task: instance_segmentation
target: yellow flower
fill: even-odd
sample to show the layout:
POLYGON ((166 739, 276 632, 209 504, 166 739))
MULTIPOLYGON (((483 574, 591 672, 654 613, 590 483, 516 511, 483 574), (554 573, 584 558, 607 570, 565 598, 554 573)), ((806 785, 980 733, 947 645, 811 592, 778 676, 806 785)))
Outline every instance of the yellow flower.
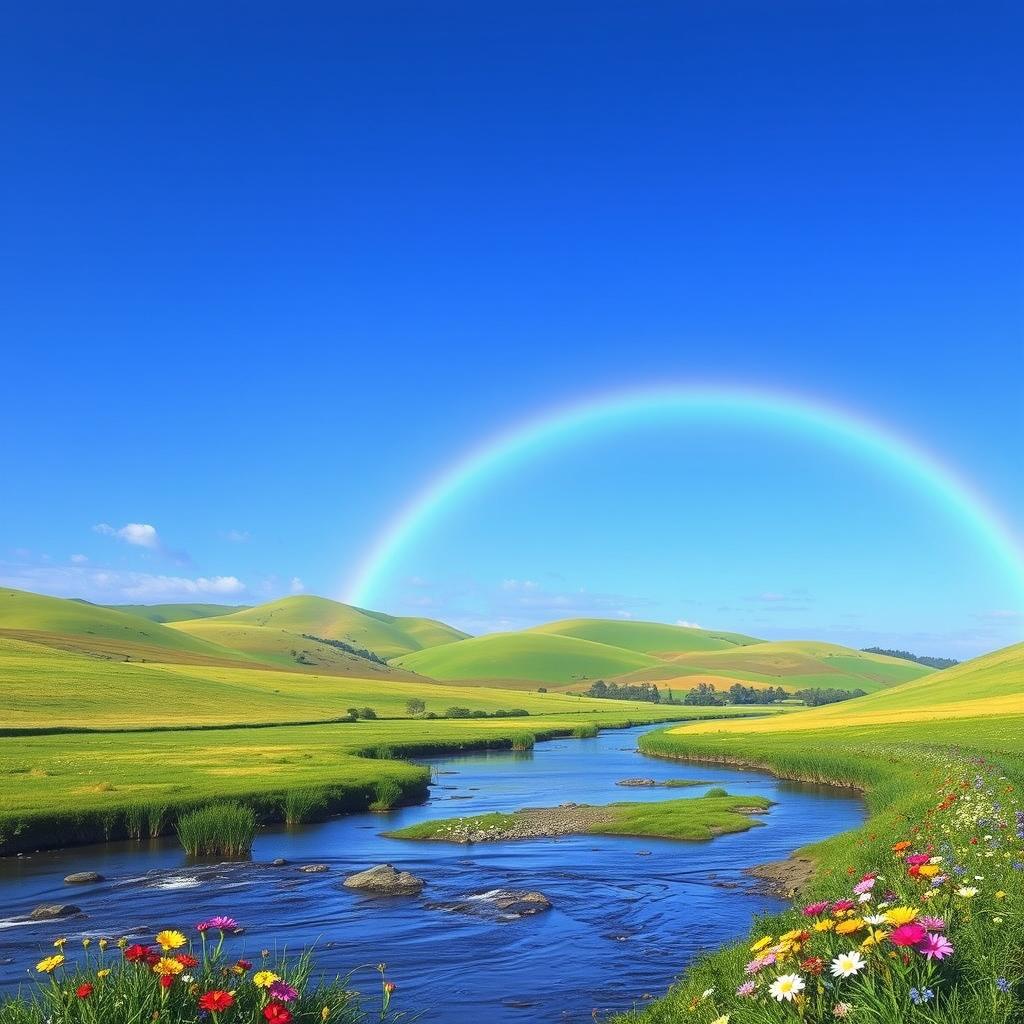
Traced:
POLYGON ((730 1014, 723 1014, 710 1023, 713 1024, 729 1024, 730 1018, 730 1014))
POLYGON ((829 918, 824 918, 814 923, 814 930, 818 932, 824 932, 833 930, 835 927, 835 921, 829 918))
POLYGON ((866 938, 861 942, 861 948, 866 949, 876 945, 880 943, 888 936, 889 932, 879 929, 872 929, 866 938))
POLYGON ((128 939, 125 937, 120 937, 117 942, 117 946, 123 950, 128 944, 128 939))
POLYGON ((999 890, 994 894, 996 900, 1002 900, 1006 898, 1006 894, 1005 891, 999 890))
POLYGON ((109 944, 108 940, 105 938, 100 938, 98 941, 98 945, 101 950, 105 950, 109 944))
POLYGON ((845 935, 851 934, 862 929, 865 925, 864 919, 859 918, 851 918, 841 922, 835 926, 835 933, 845 935))
POLYGON ((321 1011, 321 1020, 325 1022, 329 1019, 331 1012, 329 1007, 324 1006, 321 1011))
POLYGON ((910 923, 916 919, 919 913, 917 909, 904 906, 892 908, 886 912, 886 920, 891 924, 895 926, 899 926, 910 923))
POLYGON ((49 974, 54 972, 58 968, 64 964, 66 958, 61 954, 57 954, 43 959, 36 964, 36 972, 49 974))
POLYGON ((64 937, 59 937, 61 938, 56 939, 53 944, 54 948, 62 949, 68 940, 64 937))
POLYGON ((103 968, 97 972, 97 978, 106 978, 111 972, 111 968, 103 968))
POLYGON ((162 930, 155 937, 156 942, 166 951, 183 947, 188 941, 185 935, 179 931, 175 930, 162 930))
POLYGON ((768 935, 763 937, 750 947, 750 951, 756 953, 768 946, 774 941, 772 936, 768 935))
POLYGON ((263 988, 269 988, 275 982, 280 980, 277 974, 268 970, 265 970, 254 973, 253 977, 253 981, 256 986, 263 988))
POLYGON ((182 972, 184 968, 182 964, 177 960, 172 958, 162 957, 153 966, 153 972, 160 976, 175 976, 182 972))
POLYGON ((779 941, 781 943, 792 942, 797 939, 803 933, 802 929, 793 929, 780 936, 779 941))
POLYGON ((88 949, 91 944, 91 938, 85 936, 82 940, 82 944, 83 948, 88 949))
POLYGON ((926 878, 932 878, 939 874, 940 870, 939 866, 934 864, 926 864, 919 867, 919 876, 926 878))

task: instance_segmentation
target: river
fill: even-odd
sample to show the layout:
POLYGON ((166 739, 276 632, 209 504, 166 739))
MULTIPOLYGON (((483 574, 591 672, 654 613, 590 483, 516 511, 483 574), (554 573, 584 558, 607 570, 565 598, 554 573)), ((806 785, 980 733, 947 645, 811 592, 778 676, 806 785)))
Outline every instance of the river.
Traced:
MULTIPOLYGON (((114 843, 0 859, 0 991, 10 991, 57 935, 69 936, 68 950, 80 935, 118 935, 130 928, 187 927, 212 914, 230 914, 246 927, 246 934, 230 941, 232 954, 257 954, 262 947, 318 945, 318 963, 335 972, 361 964, 387 963, 398 1007, 420 1012, 424 1024, 547 1024, 591 1021, 593 1013, 625 1009, 663 991, 695 955, 746 933, 753 915, 783 906, 744 875, 743 869, 859 824, 865 815, 862 801, 850 791, 785 782, 764 773, 647 758, 635 749, 642 728, 605 732, 593 740, 564 739, 540 743, 532 753, 489 752, 424 759, 436 772, 429 802, 383 815, 359 814, 299 828, 265 830, 257 838, 250 863, 195 867, 171 837, 148 844, 114 843), (699 843, 640 838, 587 836, 466 846, 387 839, 378 833, 431 818, 579 802, 698 798, 707 788, 621 788, 616 781, 639 776, 656 779, 687 778, 725 787, 731 794, 756 793, 777 801, 761 827, 699 843), (550 912, 511 921, 431 907, 497 888, 541 890, 554 902, 550 912), (343 875, 385 861, 411 871, 428 881, 422 897, 375 900, 339 887, 343 875), (63 922, 27 923, 17 920, 44 902, 74 902, 88 915, 63 922), (106 881, 89 887, 64 885, 66 873, 99 871, 106 881), (327 873, 304 874, 296 866, 313 862, 328 864, 327 873), (286 867, 268 867, 273 858, 287 858, 286 867)), ((368 973, 353 983, 364 990, 375 983, 368 973)))

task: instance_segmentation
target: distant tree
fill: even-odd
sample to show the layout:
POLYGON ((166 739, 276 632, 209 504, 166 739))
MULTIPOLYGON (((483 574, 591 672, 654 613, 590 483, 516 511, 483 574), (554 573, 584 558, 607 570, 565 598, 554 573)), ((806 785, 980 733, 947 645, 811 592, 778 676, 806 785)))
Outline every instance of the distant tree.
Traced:
POLYGON ((894 649, 887 649, 875 647, 861 649, 867 653, 878 654, 909 661, 940 670, 956 665, 960 663, 954 659, 926 656, 918 656, 904 650, 894 649))
POLYGON ((378 716, 374 708, 370 707, 366 707, 359 709, 359 716, 368 720, 376 720, 378 716))
POLYGON ((794 692, 792 696, 797 699, 803 700, 808 706, 819 706, 852 699, 867 695, 862 689, 846 690, 831 688, 809 688, 794 692))
POLYGON ((684 705, 697 706, 720 706, 725 704, 725 696, 719 694, 715 688, 707 683, 699 683, 696 687, 690 690, 683 699, 684 705))
POLYGON ((539 686, 537 692, 542 693, 547 693, 549 690, 545 687, 541 686, 540 688, 539 686))
POLYGON ((455 719, 460 719, 469 718, 471 714, 470 709, 459 706, 451 706, 445 710, 445 717, 455 719))
POLYGON ((360 709, 352 707, 347 709, 347 713, 353 720, 357 720, 360 716, 360 709))
POLYGON ((410 715, 415 715, 422 714, 426 709, 426 705, 425 701, 419 698, 411 698, 406 701, 406 709, 410 715))

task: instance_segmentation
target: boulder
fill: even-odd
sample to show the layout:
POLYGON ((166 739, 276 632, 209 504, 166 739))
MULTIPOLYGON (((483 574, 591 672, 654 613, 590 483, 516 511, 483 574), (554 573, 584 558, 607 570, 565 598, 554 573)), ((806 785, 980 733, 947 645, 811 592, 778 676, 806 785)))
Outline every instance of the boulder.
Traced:
POLYGON ((327 872, 329 868, 328 864, 319 863, 311 864, 304 865, 298 868, 299 871, 307 873, 318 873, 327 872))
POLYGON ((502 912, 515 914, 519 916, 528 916, 552 909, 552 903, 544 894, 538 891, 528 891, 524 892, 500 890, 493 898, 494 906, 502 912))
POLYGON ((104 881, 104 876, 93 871, 83 871, 70 874, 64 878, 64 884, 90 884, 104 881))
POLYGON ((618 781, 615 785, 627 787, 653 787, 657 785, 656 780, 648 778, 629 778, 618 781))
POLYGON ((425 884, 424 880, 406 871, 400 871, 390 864, 382 864, 346 877, 343 883, 344 887, 381 895, 418 895, 423 889, 425 884))
POLYGON ((286 859, 282 858, 276 858, 271 862, 271 866, 276 867, 284 866, 288 863, 286 859))
POLYGON ((31 920, 51 920, 74 916, 81 913, 81 909, 77 906, 69 904, 43 904, 36 907, 29 916, 31 920))

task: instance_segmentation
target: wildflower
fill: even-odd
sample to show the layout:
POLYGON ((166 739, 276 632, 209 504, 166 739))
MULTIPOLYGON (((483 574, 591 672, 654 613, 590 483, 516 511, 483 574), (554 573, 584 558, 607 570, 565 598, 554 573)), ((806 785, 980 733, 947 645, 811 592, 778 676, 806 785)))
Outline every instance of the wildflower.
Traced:
POLYGON ((941 934, 929 932, 916 946, 917 950, 928 959, 942 960, 954 952, 954 947, 947 937, 941 934))
POLYGON ((1002 977, 997 978, 995 983, 997 988, 1000 992, 1005 994, 1010 992, 1011 986, 1007 979, 1002 977))
POLYGON ((896 853, 900 853, 908 849, 912 846, 912 843, 908 841, 899 841, 891 847, 892 851, 896 853))
POLYGON ((204 923, 209 927, 224 932, 237 930, 238 925, 236 920, 227 916, 214 916, 204 923))
POLYGON ((820 957, 812 956, 801 961, 800 966, 803 971, 816 976, 821 974, 824 967, 824 962, 820 957))
POLYGON ((881 914, 868 915, 864 917, 864 922, 868 925, 875 927, 887 923, 887 916, 882 912, 881 914))
POLYGON ((998 890, 994 895, 995 900, 1002 900, 1006 898, 1006 892, 1002 890, 998 890))
POLYGON ((271 984, 268 990, 269 995, 274 999, 280 1002, 285 1003, 293 1001, 297 999, 299 994, 295 988, 282 980, 278 980, 271 984))
POLYGON ((234 966, 237 968, 238 972, 243 973, 251 969, 253 965, 251 961, 243 959, 239 959, 234 966))
POLYGON ((836 934, 845 935, 852 934, 862 929, 865 925, 864 919, 858 918, 849 918, 838 923, 835 928, 836 934))
POLYGON ((833 1008, 832 1013, 835 1018, 840 1019, 845 1019, 849 1016, 853 1009, 853 1005, 845 1002, 838 1002, 833 1008))
POLYGON ((153 972, 162 977, 173 977, 183 972, 184 966, 178 959, 166 957, 160 957, 153 966, 153 972))
POLYGON ((764 936, 756 942, 750 947, 750 951, 756 953, 770 945, 774 940, 772 936, 764 936))
MULTIPOLYGON (((701 1000, 704 1000, 710 997, 714 992, 714 988, 712 987, 704 990, 701 996, 701 1000)), ((392 982, 386 982, 384 985, 385 990, 389 992, 393 992, 397 986, 392 982)))
POLYGON ((803 914, 806 916, 818 916, 827 910, 829 905, 827 901, 820 902, 809 904, 803 908, 803 914))
POLYGON ((937 865, 931 864, 925 864, 918 869, 918 873, 922 877, 929 879, 933 878, 939 875, 940 869, 937 865))
POLYGON ((976 887, 966 886, 957 887, 956 894, 966 899, 970 899, 976 896, 979 890, 976 887))
POLYGON ((946 927, 945 921, 941 918, 926 915, 918 918, 918 923, 931 932, 938 931, 944 931, 946 927))
POLYGON ((161 975, 159 978, 159 984, 165 989, 170 989, 174 982, 174 976, 170 975, 161 975))
POLYGON ((212 990, 203 994, 198 1000, 198 1004, 201 1009, 213 1012, 220 1012, 229 1009, 234 1003, 234 995, 230 992, 222 990, 212 990))
POLYGON ((99 938, 98 943, 99 949, 102 951, 106 950, 110 942, 105 938, 99 938))
POLYGON ((65 963, 65 957, 62 953, 44 958, 36 964, 36 971, 39 973, 51 974, 65 963))
POLYGON ((730 1018, 730 1014, 723 1014, 711 1022, 711 1024, 729 1024, 730 1018))
POLYGON ((925 854, 914 854, 904 858, 906 864, 913 866, 919 866, 930 863, 930 856, 925 854))
POLYGON ((853 892, 860 895, 869 893, 875 884, 875 879, 873 876, 864 879, 856 884, 853 888, 853 892))
POLYGON ((111 972, 111 968, 104 968, 97 971, 96 974, 97 978, 102 979, 107 977, 111 972))
POLYGON ((94 986, 90 983, 82 983, 75 990, 76 996, 80 999, 87 999, 94 992, 94 986))
POLYGON ((904 925, 908 924, 916 919, 918 915, 918 909, 904 906, 897 906, 886 911, 886 918, 887 922, 896 926, 904 925))
POLYGON ((855 975, 865 967, 865 961, 858 951, 850 951, 837 957, 831 962, 830 971, 835 978, 846 978, 855 975))
POLYGON ((934 996, 932 990, 927 988, 922 991, 912 987, 909 992, 910 998, 915 1005, 921 1005, 931 1000, 934 996))
POLYGON ((88 949, 92 941, 90 937, 83 937, 81 941, 82 941, 82 945, 84 949, 88 949))
POLYGON ((292 1020, 292 1015, 288 1009, 279 1003, 271 1002, 264 1008, 263 1013, 264 1018, 271 1024, 289 1024, 292 1020))
POLYGON ((779 944, 786 944, 796 942, 802 942, 809 938, 809 933, 800 929, 795 929, 780 935, 779 944))
POLYGON ((818 932, 824 932, 833 930, 835 926, 835 921, 830 918, 824 918, 814 923, 814 930, 818 932))
POLYGON ((889 935, 889 941, 895 945, 907 947, 916 945, 924 940, 927 934, 924 928, 920 924, 914 923, 908 923, 895 928, 889 935))
POLYGON ((199 960, 190 954, 178 954, 173 957, 184 967, 189 967, 189 968, 198 966, 199 960))
POLYGON ((871 929, 866 937, 861 941, 861 949, 868 949, 881 943, 884 939, 888 937, 889 932, 879 929, 871 929))
POLYGON ((135 962, 146 959, 151 953, 149 945, 133 944, 123 950, 124 958, 130 962, 135 962))
POLYGON ((331 1012, 330 1007, 324 1006, 321 1011, 321 1021, 325 1022, 330 1018, 331 1012))
POLYGON ((756 984, 753 980, 742 983, 736 990, 736 995, 744 998, 752 996, 756 988, 756 984))
POLYGON ((66 937, 58 937, 53 943, 53 947, 61 951, 65 945, 67 941, 66 937))
POLYGON ((188 940, 184 934, 176 930, 164 930, 155 935, 155 940, 161 947, 164 951, 180 948, 186 944, 188 940))
POLYGON ((836 913, 842 913, 854 909, 856 905, 852 900, 840 900, 832 904, 832 910, 836 913))
POLYGON ((773 998, 780 1002, 785 1001, 791 1001, 806 987, 803 980, 798 974, 785 974, 777 977, 769 987, 769 991, 773 998))
POLYGON ((269 989, 271 985, 280 980, 279 976, 273 972, 268 970, 262 970, 254 974, 252 979, 255 985, 261 988, 265 988, 269 989))

